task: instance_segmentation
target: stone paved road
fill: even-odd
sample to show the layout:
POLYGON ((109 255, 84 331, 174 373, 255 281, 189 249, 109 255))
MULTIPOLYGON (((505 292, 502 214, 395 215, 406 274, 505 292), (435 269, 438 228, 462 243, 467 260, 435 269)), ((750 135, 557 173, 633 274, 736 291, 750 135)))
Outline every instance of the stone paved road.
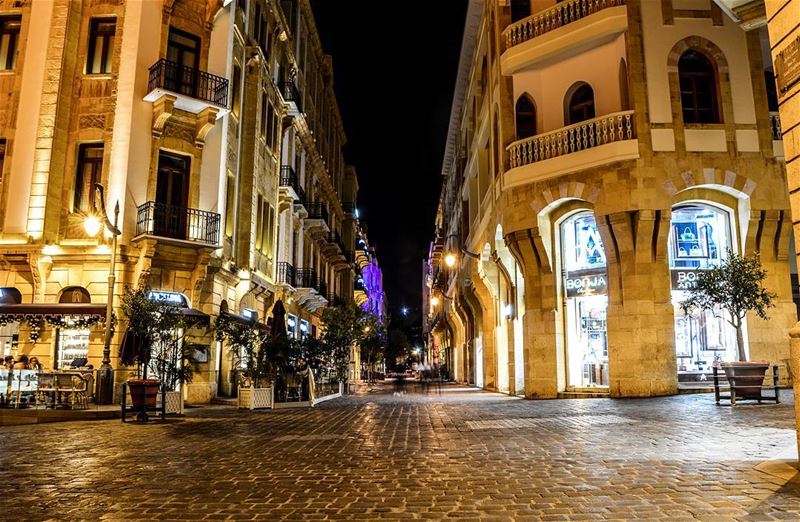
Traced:
POLYGON ((107 421, 0 428, 0 520, 140 519, 145 520, 304 520, 341 519, 641 520, 800 520, 800 479, 780 478, 765 461, 794 448, 792 405, 716 407, 708 394, 643 400, 600 400, 526 401, 449 386, 442 394, 412 393, 396 398, 386 389, 331 401, 311 410, 287 410, 246 413, 224 408, 193 409, 184 420, 143 426, 107 421))

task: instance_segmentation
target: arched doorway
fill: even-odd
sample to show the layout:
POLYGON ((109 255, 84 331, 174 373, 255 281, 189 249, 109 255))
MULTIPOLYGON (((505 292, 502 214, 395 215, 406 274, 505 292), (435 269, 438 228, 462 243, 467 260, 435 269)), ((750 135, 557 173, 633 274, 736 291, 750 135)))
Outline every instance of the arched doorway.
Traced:
POLYGON ((706 203, 686 203, 676 206, 672 211, 669 250, 670 273, 674 313, 675 343, 679 383, 684 384, 708 382, 715 361, 735 361, 737 357, 736 334, 721 311, 696 311, 689 315, 685 315, 679 304, 686 299, 700 271, 719 266, 726 257, 728 251, 734 249, 730 212, 706 203))
POLYGON ((564 301, 564 325, 566 340, 566 380, 568 389, 607 387, 609 383, 606 315, 607 309, 607 277, 606 258, 601 237, 593 214, 588 211, 580 211, 569 216, 560 223, 559 229, 561 245, 562 293, 564 301))

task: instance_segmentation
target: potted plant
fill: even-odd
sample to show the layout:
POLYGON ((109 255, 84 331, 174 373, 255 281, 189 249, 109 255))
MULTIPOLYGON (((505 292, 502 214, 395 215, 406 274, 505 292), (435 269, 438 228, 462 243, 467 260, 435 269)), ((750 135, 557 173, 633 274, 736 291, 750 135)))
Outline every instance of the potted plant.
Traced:
POLYGON ((723 368, 733 391, 737 397, 757 399, 761 397, 761 389, 769 362, 765 361, 747 361, 744 344, 743 327, 748 312, 755 312, 761 319, 768 320, 767 310, 774 306, 775 293, 769 292, 763 285, 767 273, 761 265, 757 253, 749 257, 740 255, 728 250, 726 259, 717 267, 700 271, 695 286, 689 290, 689 297, 681 303, 681 308, 687 315, 695 310, 710 311, 718 317, 721 315, 736 330, 737 350, 737 362, 719 362, 719 367, 723 368))
POLYGON ((250 409, 272 407, 273 399, 273 391, 277 364, 275 358, 280 356, 283 349, 282 339, 251 325, 242 324, 225 315, 219 315, 215 325, 217 341, 227 341, 228 351, 234 362, 234 366, 239 369, 239 381, 238 396, 240 407, 244 406, 250 409))
POLYGON ((181 394, 174 391, 177 385, 191 381, 193 369, 184 339, 184 333, 187 327, 184 316, 178 306, 173 304, 149 299, 150 289, 146 287, 135 289, 127 288, 122 298, 122 309, 128 324, 120 352, 120 362, 124 365, 137 367, 137 378, 129 379, 127 383, 134 408, 143 409, 156 407, 159 391, 163 388, 166 393, 181 394))

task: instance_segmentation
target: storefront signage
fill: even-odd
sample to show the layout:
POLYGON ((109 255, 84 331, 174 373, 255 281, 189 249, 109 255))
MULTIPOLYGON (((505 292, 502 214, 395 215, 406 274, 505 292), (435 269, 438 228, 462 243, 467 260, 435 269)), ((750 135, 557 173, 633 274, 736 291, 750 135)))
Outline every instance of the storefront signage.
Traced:
POLYGON ((686 291, 695 288, 697 283, 698 278, 702 270, 692 269, 670 269, 671 286, 672 290, 681 290, 686 291))
POLYGON ((607 293, 607 275, 605 270, 593 270, 568 273, 565 279, 566 297, 576 297, 596 295, 602 295, 607 293))
POLYGON ((778 88, 782 94, 786 92, 796 83, 800 80, 800 36, 796 40, 790 43, 776 56, 775 65, 778 88))
POLYGON ((148 297, 151 301, 155 301, 184 307, 188 307, 188 299, 182 294, 177 292, 159 291, 149 291, 148 297))
POLYGON ((254 322, 258 320, 258 315, 257 311, 250 308, 244 308, 242 311, 242 316, 246 319, 254 322))

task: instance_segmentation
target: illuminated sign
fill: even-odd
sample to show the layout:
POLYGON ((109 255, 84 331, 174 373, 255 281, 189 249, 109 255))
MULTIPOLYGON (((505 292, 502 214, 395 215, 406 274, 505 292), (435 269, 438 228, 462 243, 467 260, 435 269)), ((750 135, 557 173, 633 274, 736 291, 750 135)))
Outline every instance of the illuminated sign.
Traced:
POLYGON ((607 293, 607 275, 605 270, 598 271, 593 269, 592 271, 582 271, 569 273, 565 278, 565 287, 567 297, 576 297, 596 295, 603 295, 607 293))
POLYGON ((692 269, 671 269, 670 272, 671 286, 672 290, 690 290, 696 287, 698 279, 702 270, 692 269))
POLYGON ((188 299, 182 294, 177 292, 159 291, 150 291, 148 294, 148 299, 152 301, 165 303, 184 307, 188 307, 188 299))
POLYGON ((258 320, 258 315, 257 311, 250 308, 244 308, 242 311, 242 316, 246 319, 254 322, 258 320))

